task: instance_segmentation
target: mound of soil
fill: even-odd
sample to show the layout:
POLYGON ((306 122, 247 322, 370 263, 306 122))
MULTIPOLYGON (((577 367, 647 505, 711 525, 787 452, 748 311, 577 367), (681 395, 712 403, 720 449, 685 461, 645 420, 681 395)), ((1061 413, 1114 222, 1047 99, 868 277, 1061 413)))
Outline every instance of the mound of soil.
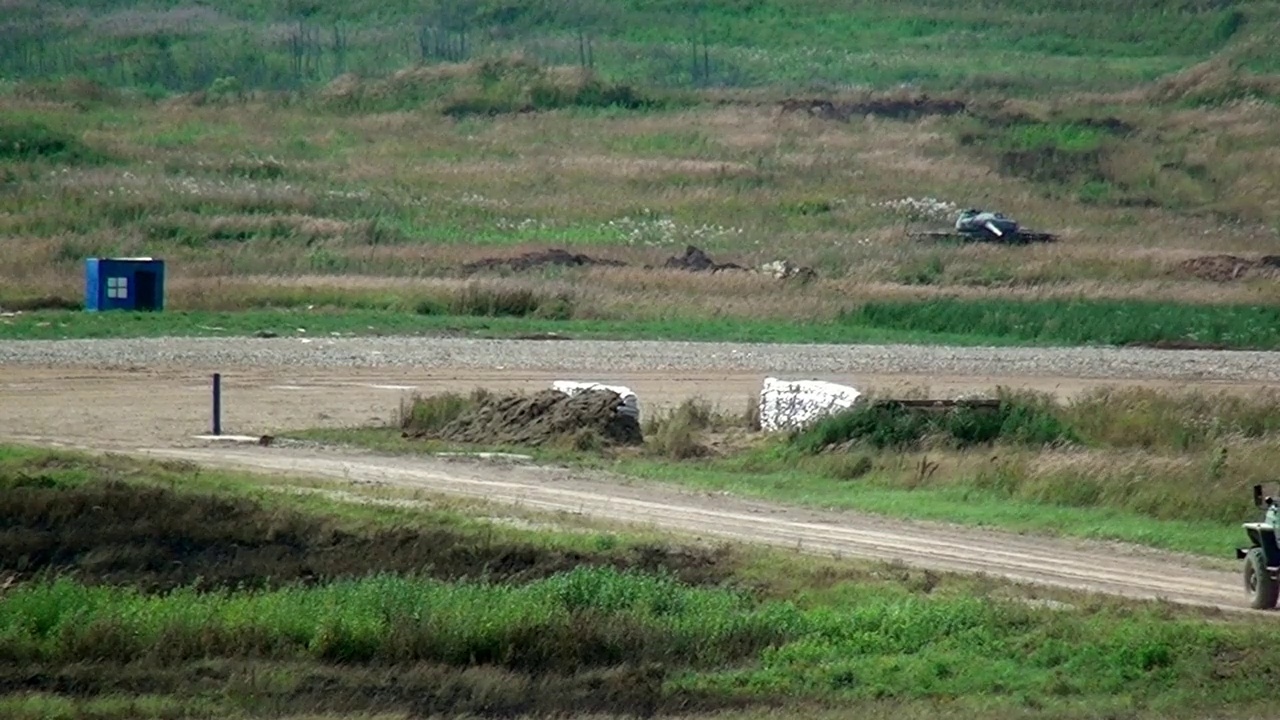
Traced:
POLYGON ((584 254, 571 253, 563 249, 549 249, 551 250, 529 252, 513 257, 496 257, 486 258, 462 265, 462 272, 471 273, 489 270, 508 269, 516 271, 523 271, 550 266, 574 267, 599 266, 624 267, 627 263, 617 260, 597 258, 584 254))
MULTIPOLYGON (((460 270, 465 274, 506 269, 519 272, 550 266, 575 267, 605 266, 610 267, 628 267, 625 261, 593 257, 585 254, 575 254, 562 249, 552 249, 525 253, 517 256, 484 258, 462 265, 460 270)), ((670 257, 659 267, 694 272, 715 272, 729 270, 765 273, 782 280, 797 278, 805 282, 815 279, 818 275, 812 268, 797 266, 785 260, 769 263, 756 270, 734 263, 721 263, 714 260, 702 249, 689 245, 682 254, 670 257)), ((651 265, 643 265, 647 271, 655 268, 651 265)))
POLYGON ((417 438, 430 437, 470 444, 539 446, 556 441, 570 439, 583 433, 596 433, 604 443, 619 445, 640 445, 643 441, 642 431, 636 418, 617 412, 623 404, 622 397, 613 391, 601 389, 583 392, 573 396, 554 390, 542 391, 530 396, 515 393, 490 396, 434 433, 419 432, 408 436, 417 438))
POLYGON ((717 263, 702 250, 689 244, 682 255, 672 256, 665 261, 663 268, 678 269, 697 272, 709 271, 713 272, 725 270, 749 270, 746 267, 732 263, 717 263))
POLYGON ((953 115, 965 112, 969 107, 961 100, 938 98, 922 95, 911 98, 874 98, 853 102, 837 102, 820 98, 784 100, 781 104, 782 112, 801 112, 824 119, 846 121, 853 117, 870 115, 892 119, 905 120, 937 115, 953 115))
POLYGON ((425 573, 442 580, 483 577, 498 581, 527 582, 583 566, 611 566, 618 569, 667 570, 689 583, 714 584, 724 579, 730 570, 717 552, 652 546, 586 554, 497 539, 479 540, 447 527, 414 527, 357 534, 338 527, 324 518, 267 508, 249 500, 142 487, 111 480, 70 489, 52 486, 36 474, 0 491, 0 585, 10 578, 25 579, 42 572, 67 574, 87 584, 132 585, 145 592, 158 592, 195 584, 198 589, 271 587, 294 583, 309 585, 377 573, 425 573))
POLYGON ((1219 254, 1189 259, 1179 264, 1178 268, 1181 272, 1201 279, 1219 282, 1227 282, 1242 279, 1250 275, 1263 274, 1274 277, 1280 270, 1280 256, 1268 255, 1255 260, 1226 254, 1219 254))

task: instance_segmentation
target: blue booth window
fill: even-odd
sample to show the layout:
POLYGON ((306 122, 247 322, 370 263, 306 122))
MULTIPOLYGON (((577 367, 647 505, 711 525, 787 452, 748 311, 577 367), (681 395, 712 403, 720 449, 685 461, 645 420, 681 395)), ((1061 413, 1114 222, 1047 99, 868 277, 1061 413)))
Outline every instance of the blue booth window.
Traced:
POLYGON ((107 297, 114 299, 128 299, 128 277, 111 277, 107 279, 107 297))

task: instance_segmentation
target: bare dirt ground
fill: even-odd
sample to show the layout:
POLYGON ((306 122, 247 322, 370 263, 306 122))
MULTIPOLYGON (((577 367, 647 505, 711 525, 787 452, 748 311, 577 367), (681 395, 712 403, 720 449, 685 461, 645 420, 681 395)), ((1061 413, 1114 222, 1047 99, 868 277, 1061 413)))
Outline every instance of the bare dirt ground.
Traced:
MULTIPOLYGON (((96 446, 134 447, 157 444, 189 444, 191 437, 211 430, 211 374, 222 372, 222 428, 225 433, 260 435, 311 427, 349 427, 392 421, 401 399, 415 392, 468 391, 474 387, 521 391, 547 389, 557 379, 586 378, 589 374, 554 371, 389 368, 383 369, 248 368, 157 366, 129 369, 78 368, 1 365, 0 370, 0 437, 89 441, 96 446)), ((942 397, 970 392, 989 391, 998 385, 1039 390, 1067 398, 1092 388, 1111 385, 1140 385, 1169 388, 1186 387, 1186 382, 1174 380, 1117 380, 1033 376, 1017 377, 899 374, 845 376, 821 374, 814 377, 887 393, 927 389, 942 397)), ((697 373, 663 372, 612 373, 604 380, 630 386, 642 400, 646 412, 671 407, 690 397, 702 397, 731 412, 743 409, 758 393, 766 373, 736 371, 697 373)), ((1201 383, 1197 386, 1246 393, 1266 387, 1265 383, 1201 383)))
MULTIPOLYGON (((1219 563, 1145 549, 1028 536, 769 505, 557 469, 428 458, 386 457, 355 451, 213 446, 192 437, 210 428, 210 368, 174 365, 118 368, 0 364, 0 439, 183 459, 206 464, 270 472, 325 477, 348 483, 383 483, 552 511, 578 513, 625 523, 638 522, 681 533, 786 546, 826 554, 902 562, 926 568, 1001 576, 1012 580, 1140 598, 1158 598, 1210 608, 1246 610, 1246 598, 1229 557, 1219 563)), ((464 391, 477 386, 517 390, 543 389, 567 375, 562 371, 449 368, 256 368, 224 366, 223 431, 254 436, 305 427, 362 425, 391 420, 400 399, 411 392, 464 391)), ((997 385, 1038 389, 1066 397, 1100 385, 1186 386, 1186 380, 890 374, 821 377, 883 392, 927 386, 934 394, 989 390, 997 385)), ((632 386, 648 409, 669 406, 696 395, 737 410, 759 391, 764 372, 667 372, 612 373, 606 380, 632 386)), ((1201 385, 1245 393, 1266 386, 1263 382, 1221 382, 1201 385)))

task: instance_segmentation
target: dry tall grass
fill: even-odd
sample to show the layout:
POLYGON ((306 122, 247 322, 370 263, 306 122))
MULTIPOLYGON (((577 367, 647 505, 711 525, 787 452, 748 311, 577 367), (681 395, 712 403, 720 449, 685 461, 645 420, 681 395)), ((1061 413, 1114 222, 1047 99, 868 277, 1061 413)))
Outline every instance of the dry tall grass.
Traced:
MULTIPOLYGON (((170 261, 172 308, 232 307, 314 282, 332 299, 351 291, 348 276, 360 276, 390 294, 419 288, 390 278, 442 278, 480 257, 558 246, 642 265, 656 265, 693 243, 720 260, 752 266, 784 257, 819 270, 821 282, 780 291, 771 279, 735 274, 711 276, 634 269, 555 270, 531 275, 531 280, 579 289, 595 315, 699 313, 819 318, 864 297, 1000 296, 1088 296, 1219 302, 1273 302, 1280 297, 1269 274, 1252 273, 1231 284, 1204 280, 1180 270, 1180 263, 1204 254, 1225 253, 1254 257, 1274 250, 1280 179, 1272 149, 1280 138, 1280 110, 1248 101, 1214 108, 1157 107, 1147 99, 1108 99, 1075 115, 1120 113, 1139 130, 1111 155, 1117 178, 1151 185, 1171 208, 1085 203, 1005 173, 959 142, 961 118, 937 117, 900 121, 868 116, 839 121, 779 112, 774 104, 736 104, 647 113, 550 112, 455 120, 423 112, 334 113, 262 99, 227 105, 181 103, 89 105, 14 95, 0 98, 0 115, 34 120, 107 156, 107 161, 19 160, 0 171, 0 301, 46 296, 79 297, 83 257, 95 254, 155 254, 170 261), (906 239, 906 227, 948 227, 954 214, 907 212, 892 201, 928 196, 956 204, 999 208, 1035 228, 1061 232, 1063 242, 1045 247, 939 247, 906 239), (1191 176, 1209 172, 1212 184, 1191 176)), ((1048 117, 1070 104, 1065 100, 984 106, 981 113, 1048 117)))

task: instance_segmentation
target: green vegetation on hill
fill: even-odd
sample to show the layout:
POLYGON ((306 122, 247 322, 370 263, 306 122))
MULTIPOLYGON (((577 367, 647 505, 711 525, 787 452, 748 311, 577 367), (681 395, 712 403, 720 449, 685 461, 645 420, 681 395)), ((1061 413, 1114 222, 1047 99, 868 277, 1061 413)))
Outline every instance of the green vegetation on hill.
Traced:
MULTIPOLYGON (((800 322, 727 315, 711 319, 691 316, 652 320, 641 307, 609 319, 580 319, 573 297, 530 292, 514 294, 465 291, 465 302, 390 297, 371 308, 366 305, 320 309, 255 307, 235 312, 184 311, 87 313, 75 310, 35 310, 0 321, 0 339, 50 339, 175 336, 243 336, 266 333, 287 336, 300 332, 364 335, 406 334, 410 335, 463 334, 499 337, 556 335, 579 338, 805 343, 875 343, 890 342, 1014 346, 1141 346, 1270 350, 1280 348, 1280 309, 1270 306, 1194 305, 1132 301, 1093 301, 941 300, 910 302, 871 302, 831 320, 800 322)), ((62 303, 57 297, 15 301, 11 307, 62 303)))
POLYGON ((828 561, 772 551, 641 545, 624 535, 517 529, 408 504, 388 507, 262 490, 281 481, 189 467, 8 447, 0 449, 0 512, 8 527, 0 560, 0 710, 8 717, 170 718, 204 717, 283 718, 310 711, 317 717, 386 714, 509 716, 591 711, 606 716, 689 717, 726 709, 753 710, 781 718, 865 709, 875 717, 1090 717, 1121 712, 1134 717, 1187 717, 1208 711, 1242 718, 1270 701, 1270 684, 1252 669, 1279 661, 1267 628, 1248 618, 1219 617, 1213 624, 1171 607, 1048 594, 1066 604, 1048 604, 1012 587, 914 570, 828 561), (486 571, 457 577, 470 551, 486 571), (406 554, 440 559, 411 569, 406 554), (610 561, 627 557, 645 564, 623 569, 610 561), (250 572, 240 584, 225 572, 250 572), (198 582, 209 573, 222 583, 198 582), (98 542, 85 543, 88 526, 98 542))
POLYGON ((97 163, 103 158, 100 154, 86 147, 82 141, 68 133, 52 129, 37 121, 16 121, 6 118, 0 120, 0 160, 16 163, 41 160, 72 165, 97 163))
POLYGON ((944 299, 925 302, 871 302, 841 316, 841 321, 851 325, 906 332, 968 334, 1040 344, 1175 345, 1234 348, 1280 348, 1280 307, 1269 305, 1224 305, 1204 306, 1131 300, 1055 300, 1025 301, 944 299))
MULTIPOLYGON (((231 310, 275 304, 323 305, 344 294, 363 307, 409 303, 437 314, 469 314, 470 308, 422 290, 473 273, 515 275, 547 296, 532 315, 577 319, 556 295, 570 292, 588 320, 720 315, 802 321, 827 320, 865 300, 935 298, 954 290, 966 297, 1111 297, 1266 305, 1280 297, 1275 260, 1261 257, 1274 242, 1272 199, 1280 182, 1267 153, 1276 141, 1275 105, 1235 99, 1268 96, 1277 79, 1247 75, 1234 49, 1150 85, 1107 94, 1047 91, 1020 101, 967 90, 943 95, 908 89, 830 92, 817 105, 787 100, 783 88, 741 93, 665 88, 510 56, 406 67, 387 76, 348 78, 297 93, 249 93, 233 82, 158 103, 103 84, 71 78, 13 82, 0 96, 0 194, 0 304, 54 298, 61 308, 81 293, 85 256, 153 254, 170 262, 169 306, 194 310, 231 310), (959 208, 971 204, 1006 211, 1029 228, 1061 234, 1061 243, 1010 248, 916 241, 903 230, 947 228, 959 208), (782 259, 815 269, 820 283, 777 283, 767 276, 669 274, 650 272, 692 244, 717 260, 755 267, 782 259), (551 247, 587 253, 597 265, 584 274, 562 267, 502 268, 502 255, 551 247)), ((1266 346, 1266 335, 1195 311, 1139 312, 1156 323, 1112 333, 1090 316, 1082 335, 1163 336, 1227 346, 1266 346)), ((1042 318, 1027 325, 1047 342, 1080 341, 1042 318)), ((925 314, 913 309, 890 323, 923 322, 925 314)))
POLYGON ((1275 3, 1167 3, 1153 0, 1080 4, 1002 0, 972 7, 928 0, 904 3, 881 0, 708 0, 698 3, 638 0, 508 1, 392 2, 315 0, 283 3, 236 0, 211 4, 59 1, 11 8, 6 42, 0 46, 0 73, 23 79, 76 74, 107 83, 161 90, 287 88, 325 82, 345 72, 379 76, 415 62, 462 61, 487 53, 522 51, 549 63, 591 65, 612 79, 658 85, 742 86, 763 85, 823 86, 916 84, 925 87, 991 88, 1006 91, 1058 88, 1114 89, 1189 66, 1243 38, 1262 38, 1277 18, 1275 3), (78 22, 61 23, 70 12, 78 22))

